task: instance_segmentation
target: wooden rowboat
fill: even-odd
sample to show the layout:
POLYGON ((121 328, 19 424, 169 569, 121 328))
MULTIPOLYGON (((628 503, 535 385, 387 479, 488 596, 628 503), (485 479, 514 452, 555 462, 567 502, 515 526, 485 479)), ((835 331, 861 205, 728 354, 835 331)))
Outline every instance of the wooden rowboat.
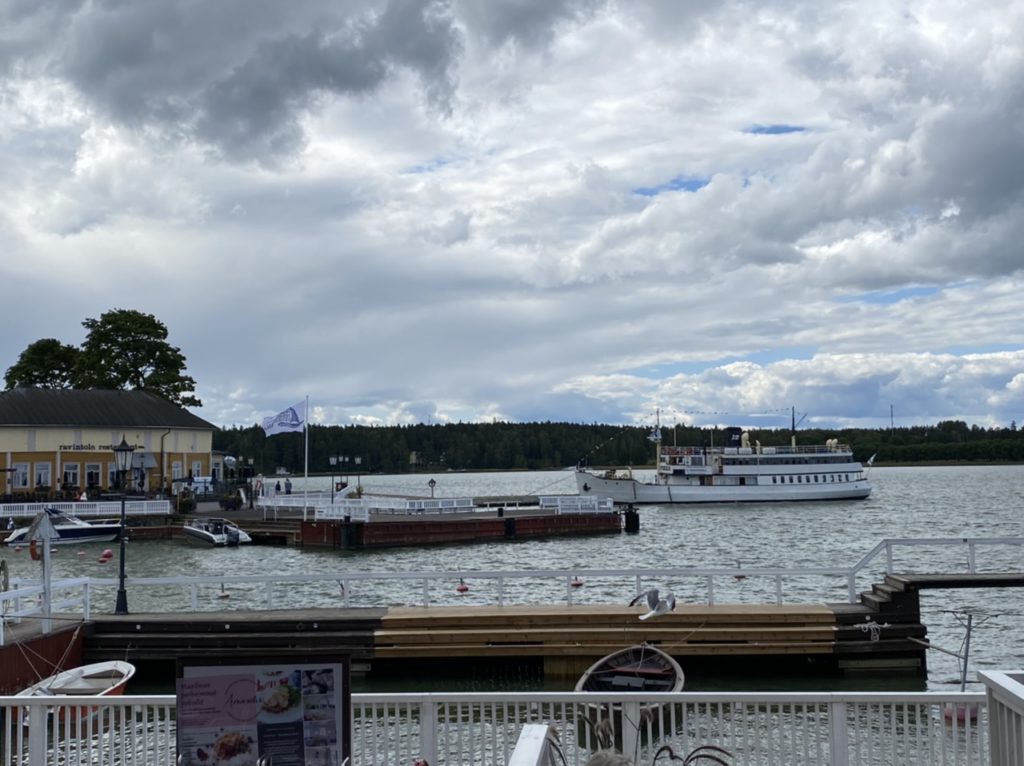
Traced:
POLYGON ((681 691, 684 684, 684 674, 681 667, 670 655, 651 645, 641 644, 617 651, 603 658, 590 667, 580 678, 574 690, 585 692, 668 692, 681 691))
MULTIPOLYGON (((114 660, 77 667, 50 676, 17 693, 16 696, 29 697, 96 696, 115 696, 123 694, 127 684, 135 672, 135 666, 127 662, 114 660)), ((96 709, 90 707, 72 708, 70 713, 59 706, 49 711, 65 718, 69 717, 88 718, 96 709)))
MULTIPOLYGON (((682 690, 685 678, 681 666, 668 654, 650 644, 640 644, 617 651, 601 659, 582 674, 575 687, 576 692, 614 693, 675 692, 682 690)), ((622 703, 596 703, 587 705, 581 721, 580 737, 592 748, 622 747, 623 726, 627 725, 637 730, 640 740, 647 740, 649 735, 657 738, 660 730, 659 705, 648 705, 640 710, 641 720, 625 720, 622 703)))

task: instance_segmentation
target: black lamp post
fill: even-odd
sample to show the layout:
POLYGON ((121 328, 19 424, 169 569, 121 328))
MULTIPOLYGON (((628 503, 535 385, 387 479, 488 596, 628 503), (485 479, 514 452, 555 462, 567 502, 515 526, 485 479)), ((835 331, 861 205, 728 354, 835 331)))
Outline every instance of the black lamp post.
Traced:
POLYGON ((333 506, 334 502, 336 485, 335 476, 335 470, 338 463, 338 456, 336 455, 329 456, 329 461, 331 468, 331 503, 333 506))
POLYGON ((119 583, 116 598, 115 614, 121 615, 128 614, 127 597, 125 586, 126 528, 126 509, 125 478, 130 466, 132 457, 135 447, 127 443, 123 434, 121 443, 113 449, 115 455, 118 474, 121 503, 120 523, 119 570, 119 583))
POLYGON ((437 482, 432 478, 428 482, 428 486, 430 490, 431 494, 431 498, 434 498, 435 487, 437 482))

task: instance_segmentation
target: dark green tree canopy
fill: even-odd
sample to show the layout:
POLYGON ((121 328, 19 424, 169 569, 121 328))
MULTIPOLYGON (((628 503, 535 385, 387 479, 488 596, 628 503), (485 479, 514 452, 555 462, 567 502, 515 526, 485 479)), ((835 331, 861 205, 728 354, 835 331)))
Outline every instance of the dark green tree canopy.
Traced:
POLYGON ((133 310, 117 309, 103 313, 99 319, 86 319, 82 324, 89 332, 80 349, 49 339, 32 343, 7 372, 5 382, 8 389, 20 386, 58 387, 144 390, 183 406, 201 406, 201 401, 193 395, 195 380, 185 374, 186 360, 180 349, 168 344, 166 326, 152 315, 133 310))
POLYGON ((79 352, 76 347, 61 343, 58 339, 48 338, 39 340, 29 345, 20 355, 16 363, 8 369, 5 375, 5 385, 8 390, 17 387, 56 388, 72 388, 74 384, 74 372, 79 352))

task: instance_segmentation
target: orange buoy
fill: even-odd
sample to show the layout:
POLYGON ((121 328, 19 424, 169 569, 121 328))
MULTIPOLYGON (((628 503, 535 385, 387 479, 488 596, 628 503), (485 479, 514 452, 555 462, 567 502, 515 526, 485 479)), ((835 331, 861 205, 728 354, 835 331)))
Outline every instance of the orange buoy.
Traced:
POLYGON ((460 594, 468 593, 469 587, 461 577, 459 583, 455 590, 460 594))

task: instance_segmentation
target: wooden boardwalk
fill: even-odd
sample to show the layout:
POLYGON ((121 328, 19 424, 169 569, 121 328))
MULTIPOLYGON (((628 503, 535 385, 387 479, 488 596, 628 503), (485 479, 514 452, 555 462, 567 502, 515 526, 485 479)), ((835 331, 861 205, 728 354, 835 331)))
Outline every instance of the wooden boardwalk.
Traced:
MULTIPOLYGON (((535 662, 547 676, 575 678, 593 661, 625 646, 645 642, 657 645, 685 663, 798 660, 818 672, 898 671, 925 676, 927 627, 921 623, 919 593, 923 589, 1024 587, 1024 573, 990 573, 986 574, 891 574, 860 596, 860 603, 678 605, 676 611, 641 622, 642 608, 619 605, 471 605, 419 607, 304 609, 96 615, 79 630, 83 662, 122 658, 135 662, 166 662, 219 656, 241 661, 286 655, 350 655, 355 669, 372 672, 440 666, 447 662, 535 662)), ((21 629, 18 638, 24 646, 5 647, 12 658, 32 651, 33 642, 51 640, 21 629)))

